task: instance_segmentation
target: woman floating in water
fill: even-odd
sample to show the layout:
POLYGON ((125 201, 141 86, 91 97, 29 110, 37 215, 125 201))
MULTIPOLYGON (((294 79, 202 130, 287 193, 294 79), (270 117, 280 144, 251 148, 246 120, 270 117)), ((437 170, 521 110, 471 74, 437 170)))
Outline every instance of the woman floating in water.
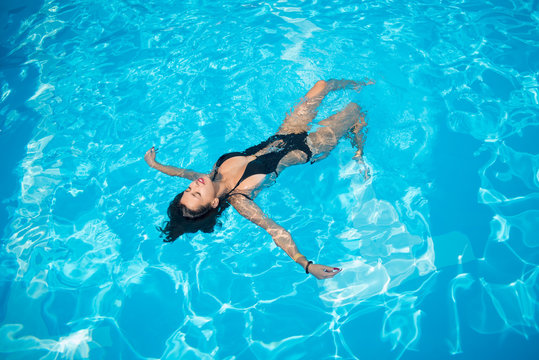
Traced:
POLYGON ((263 187, 274 182, 277 176, 286 168, 290 166, 309 162, 313 163, 327 157, 340 138, 350 132, 358 149, 355 158, 361 161, 363 144, 362 129, 366 126, 365 117, 356 103, 349 103, 342 111, 319 122, 322 126, 313 132, 309 133, 311 123, 323 98, 331 91, 347 88, 357 89, 372 82, 362 83, 346 80, 317 81, 304 98, 286 118, 276 134, 265 141, 242 152, 234 152, 223 155, 216 162, 211 172, 207 174, 160 164, 155 160, 156 154, 154 147, 147 151, 144 158, 148 165, 168 175, 182 177, 192 181, 188 188, 173 199, 168 208, 168 215, 170 219, 162 230, 166 236, 165 241, 171 242, 184 233, 193 233, 199 231, 212 232, 218 217, 226 207, 230 204, 243 216, 268 232, 276 244, 286 252, 294 261, 302 266, 307 274, 312 274, 318 279, 328 279, 339 273, 342 269, 315 264, 300 253, 289 232, 265 215, 253 200, 263 187))

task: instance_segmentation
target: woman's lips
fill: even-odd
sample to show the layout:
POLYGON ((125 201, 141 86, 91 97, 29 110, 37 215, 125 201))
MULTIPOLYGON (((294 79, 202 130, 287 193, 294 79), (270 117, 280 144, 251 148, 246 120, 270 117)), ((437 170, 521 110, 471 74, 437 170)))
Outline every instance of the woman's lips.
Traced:
POLYGON ((203 178, 199 178, 198 180, 197 178, 197 181, 204 185, 205 183, 204 179, 203 178))

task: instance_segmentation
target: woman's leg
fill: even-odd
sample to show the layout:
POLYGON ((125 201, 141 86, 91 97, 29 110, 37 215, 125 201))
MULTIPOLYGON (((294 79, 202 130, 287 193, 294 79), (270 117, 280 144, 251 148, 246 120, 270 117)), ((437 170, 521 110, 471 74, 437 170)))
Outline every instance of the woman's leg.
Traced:
MULTIPOLYGON (((307 143, 313 154, 312 161, 318 161, 328 156, 330 151, 335 147, 339 139, 345 134, 350 133, 352 140, 358 149, 354 158, 361 161, 364 141, 362 129, 366 126, 365 117, 357 103, 351 103, 340 112, 319 122, 322 127, 307 136, 307 143)), ((300 133, 310 131, 311 123, 316 116, 318 107, 324 98, 329 92, 346 88, 354 88, 357 92, 364 86, 374 84, 371 80, 367 82, 357 82, 349 80, 331 80, 326 81, 319 80, 306 95, 304 99, 285 120, 279 129, 278 134, 300 133)), ((303 151, 295 150, 286 155, 280 162, 278 172, 291 165, 302 164, 307 161, 307 156, 303 151)))
POLYGON ((313 86, 298 105, 294 109, 291 114, 287 115, 284 121, 276 134, 300 133, 309 131, 313 120, 316 116, 318 107, 324 98, 329 92, 349 88, 359 92, 362 87, 373 84, 375 83, 370 80, 361 81, 329 79, 328 81, 320 80, 313 86))
POLYGON ((328 156, 330 152, 337 144, 340 138, 350 132, 352 140, 358 149, 354 158, 360 160, 363 152, 364 138, 363 129, 367 124, 365 121, 365 116, 362 112, 358 104, 351 102, 343 110, 319 122, 323 127, 308 135, 307 142, 313 154, 312 161, 318 161, 328 156))
POLYGON ((323 80, 319 80, 308 92, 298 105, 296 105, 292 113, 288 114, 279 128, 277 134, 283 134, 309 132, 312 120, 316 117, 318 107, 324 98, 328 93, 328 86, 327 82, 323 80))

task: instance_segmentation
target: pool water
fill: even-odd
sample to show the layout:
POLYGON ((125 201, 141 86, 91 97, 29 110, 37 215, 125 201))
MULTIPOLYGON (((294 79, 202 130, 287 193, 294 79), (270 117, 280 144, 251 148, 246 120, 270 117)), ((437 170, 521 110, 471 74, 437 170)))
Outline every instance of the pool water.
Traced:
POLYGON ((1 34, 0 53, 0 149, 3 154, 0 266, 0 356, 4 359, 422 359, 539 359, 539 141, 539 5, 537 1, 273 1, 8 1, 0 3, 1 34), (343 139, 327 159, 314 164, 292 167, 283 172, 276 183, 255 200, 270 217, 290 231, 301 252, 315 262, 344 268, 333 280, 319 281, 307 275, 264 232, 230 208, 223 214, 223 226, 213 233, 184 236, 172 244, 163 243, 157 228, 165 221, 168 202, 189 183, 151 170, 142 159, 152 145, 159 147, 158 162, 207 172, 221 154, 255 145, 275 132, 285 116, 318 79, 374 79, 375 84, 358 91, 346 90, 328 94, 315 122, 332 115, 354 100, 367 113, 368 133, 364 158, 372 176, 366 180, 349 141, 343 139))

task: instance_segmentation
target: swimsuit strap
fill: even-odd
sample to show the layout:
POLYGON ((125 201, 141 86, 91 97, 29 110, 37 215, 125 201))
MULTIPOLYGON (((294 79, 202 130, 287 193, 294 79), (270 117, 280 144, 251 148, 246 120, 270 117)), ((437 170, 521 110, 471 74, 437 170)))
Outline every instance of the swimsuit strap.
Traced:
POLYGON ((253 201, 252 198, 247 195, 243 193, 237 192, 239 193, 235 193, 233 194, 229 193, 227 196, 227 198, 234 195, 241 195, 250 200, 253 201))

